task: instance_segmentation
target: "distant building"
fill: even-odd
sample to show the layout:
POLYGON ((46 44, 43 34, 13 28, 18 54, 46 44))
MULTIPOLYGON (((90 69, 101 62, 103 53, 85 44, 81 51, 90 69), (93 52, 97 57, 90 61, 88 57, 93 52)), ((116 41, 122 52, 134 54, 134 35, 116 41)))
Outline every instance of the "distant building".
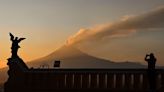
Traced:
POLYGON ((54 63, 54 67, 60 67, 60 60, 56 61, 54 63))

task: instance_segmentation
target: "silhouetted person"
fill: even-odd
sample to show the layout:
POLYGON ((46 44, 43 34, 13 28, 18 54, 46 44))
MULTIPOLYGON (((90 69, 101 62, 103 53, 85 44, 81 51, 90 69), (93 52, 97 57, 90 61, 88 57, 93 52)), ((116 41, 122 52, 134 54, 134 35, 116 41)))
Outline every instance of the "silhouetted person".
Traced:
POLYGON ((150 55, 146 54, 145 61, 149 62, 148 63, 148 77, 150 90, 151 92, 155 92, 156 88, 156 73, 155 69, 156 59, 153 53, 150 53, 150 55))
POLYGON ((20 47, 18 44, 23 40, 26 38, 21 38, 15 37, 10 33, 9 32, 10 38, 10 39, 12 42, 11 52, 12 54, 12 58, 17 58, 19 56, 17 54, 18 50, 20 47))
POLYGON ((145 61, 149 62, 148 63, 148 69, 152 70, 153 69, 154 70, 155 69, 156 59, 153 53, 150 53, 150 55, 146 54, 145 61))

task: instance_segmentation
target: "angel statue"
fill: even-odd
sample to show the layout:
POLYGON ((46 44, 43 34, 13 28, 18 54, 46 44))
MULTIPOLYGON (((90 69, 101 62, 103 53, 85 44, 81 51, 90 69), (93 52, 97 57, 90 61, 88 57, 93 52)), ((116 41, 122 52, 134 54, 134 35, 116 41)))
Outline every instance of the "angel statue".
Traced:
POLYGON ((18 44, 23 40, 27 38, 22 38, 14 37, 13 34, 9 33, 10 37, 10 39, 12 42, 11 52, 12 54, 12 58, 17 58, 19 56, 17 54, 18 50, 20 47, 18 44))

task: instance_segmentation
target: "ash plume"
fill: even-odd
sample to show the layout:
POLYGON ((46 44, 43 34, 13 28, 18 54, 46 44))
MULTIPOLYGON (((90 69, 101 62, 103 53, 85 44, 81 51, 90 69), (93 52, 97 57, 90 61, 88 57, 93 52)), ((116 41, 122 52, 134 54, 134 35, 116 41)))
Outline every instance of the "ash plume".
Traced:
POLYGON ((67 45, 78 45, 87 42, 92 43, 94 41, 98 41, 96 42, 103 40, 111 40, 115 38, 126 37, 135 33, 142 30, 146 31, 151 30, 159 29, 164 28, 164 6, 157 8, 148 12, 143 13, 143 14, 127 17, 116 22, 112 23, 102 24, 89 28, 83 28, 79 30, 76 34, 70 37, 67 41, 67 45))

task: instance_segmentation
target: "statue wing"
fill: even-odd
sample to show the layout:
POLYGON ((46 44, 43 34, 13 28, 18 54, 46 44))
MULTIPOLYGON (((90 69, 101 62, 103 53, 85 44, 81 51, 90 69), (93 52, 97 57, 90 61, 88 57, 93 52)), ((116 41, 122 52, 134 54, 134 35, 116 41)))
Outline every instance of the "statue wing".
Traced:
POLYGON ((25 39, 27 38, 20 38, 18 41, 18 43, 25 39))
POLYGON ((14 38, 13 34, 9 33, 10 37, 10 41, 11 39, 13 42, 14 38))

